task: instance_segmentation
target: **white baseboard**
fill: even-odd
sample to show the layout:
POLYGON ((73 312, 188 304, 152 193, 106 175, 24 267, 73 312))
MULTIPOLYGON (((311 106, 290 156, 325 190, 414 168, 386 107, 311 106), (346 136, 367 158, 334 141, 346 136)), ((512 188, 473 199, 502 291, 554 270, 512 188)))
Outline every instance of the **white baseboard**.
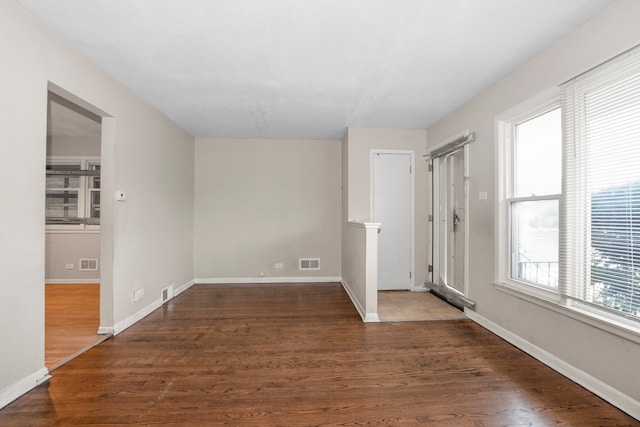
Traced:
POLYGON ((366 313, 365 310, 355 296, 353 292, 347 282, 343 279, 340 281, 344 289, 360 316, 363 322, 367 323, 371 323, 380 322, 379 318, 378 313, 366 313))
POLYGON ((640 402, 605 383, 548 352, 525 340, 519 336, 496 324, 475 312, 471 310, 465 310, 465 315, 472 320, 520 349, 546 365, 560 373, 635 418, 640 420, 640 402))
POLYGON ((258 284, 265 283, 327 283, 334 282, 338 283, 341 282, 341 277, 250 277, 248 278, 196 278, 194 281, 195 284, 250 284, 254 283, 258 284))
POLYGON ((161 299, 157 299, 147 306, 121 321, 115 324, 113 330, 113 334, 116 335, 120 333, 126 329, 139 321, 160 307, 161 307, 162 303, 161 299))
MULTIPOLYGON (((111 333, 116 335, 139 321, 163 305, 162 300, 159 298, 137 312, 116 324, 112 329, 111 333)), ((174 293, 171 299, 193 286, 194 281, 190 281, 174 289, 174 293)), ((99 330, 103 330, 101 326, 99 330)), ((104 328, 104 330, 108 330, 108 328, 104 328)))
POLYGON ((97 329, 97 334, 102 335, 110 335, 114 333, 114 329, 113 327, 103 326, 99 326, 98 331, 97 329))
POLYGON ((87 279, 45 279, 45 284, 100 284, 100 278, 89 278, 87 279))
POLYGON ((50 378, 48 368, 44 367, 9 386, 0 392, 0 410, 16 399, 50 378))
POLYGON ((176 288, 174 288, 174 293, 173 297, 174 297, 182 293, 188 289, 195 284, 195 280, 191 280, 180 286, 176 288))
POLYGON ((380 321, 378 313, 367 313, 364 318, 363 321, 365 323, 375 323, 380 322, 380 321))

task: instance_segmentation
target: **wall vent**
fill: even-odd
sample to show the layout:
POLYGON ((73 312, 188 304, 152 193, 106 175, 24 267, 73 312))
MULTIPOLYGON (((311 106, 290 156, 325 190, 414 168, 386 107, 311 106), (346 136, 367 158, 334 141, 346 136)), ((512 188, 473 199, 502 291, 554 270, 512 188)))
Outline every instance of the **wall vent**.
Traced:
POLYGON ((299 270, 320 270, 320 259, 318 258, 301 258, 303 259, 299 259, 299 270))
POLYGON ((79 262, 79 271, 98 271, 98 259, 80 259, 79 262))
POLYGON ((172 298, 173 298, 174 294, 173 285, 169 285, 169 286, 161 290, 161 303, 163 304, 172 298))

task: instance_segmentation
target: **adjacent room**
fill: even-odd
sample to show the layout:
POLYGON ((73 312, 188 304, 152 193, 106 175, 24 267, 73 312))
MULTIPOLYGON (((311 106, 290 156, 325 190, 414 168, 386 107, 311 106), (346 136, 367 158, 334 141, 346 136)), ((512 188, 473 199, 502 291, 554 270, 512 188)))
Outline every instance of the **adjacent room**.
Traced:
POLYGON ((50 371, 103 340, 106 336, 97 334, 100 320, 99 310, 100 288, 99 264, 100 252, 100 162, 101 118, 50 92, 48 98, 46 159, 47 163, 45 211, 45 365, 50 371))
POLYGON ((165 1, 0 0, 0 48, 5 66, 0 69, 0 193, 6 202, 0 221, 1 324, 0 419, 1 425, 124 423, 268 425, 640 425, 640 245, 640 157, 640 2, 633 0, 457 0, 165 1))

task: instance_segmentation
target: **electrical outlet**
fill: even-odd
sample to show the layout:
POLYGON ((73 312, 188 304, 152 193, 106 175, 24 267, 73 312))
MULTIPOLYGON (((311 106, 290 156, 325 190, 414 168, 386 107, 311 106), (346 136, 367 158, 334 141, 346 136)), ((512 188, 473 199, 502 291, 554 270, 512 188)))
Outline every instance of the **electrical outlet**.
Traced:
POLYGON ((65 267, 66 270, 73 270, 74 268, 74 264, 66 264, 65 267))
POLYGON ((260 271, 259 273, 259 277, 261 277, 261 278, 265 276, 265 272, 264 271, 260 271))
POLYGON ((282 269, 284 268, 284 264, 282 263, 276 263, 275 265, 275 269, 282 269))

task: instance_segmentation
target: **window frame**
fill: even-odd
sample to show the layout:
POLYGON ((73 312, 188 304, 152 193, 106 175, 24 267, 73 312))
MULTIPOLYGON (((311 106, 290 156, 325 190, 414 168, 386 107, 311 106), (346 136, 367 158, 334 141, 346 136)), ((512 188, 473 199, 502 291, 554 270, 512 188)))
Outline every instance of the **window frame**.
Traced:
MULTIPOLYGON (((557 291, 510 279, 511 256, 510 251, 511 227, 509 211, 510 205, 507 198, 514 160, 511 147, 514 125, 559 107, 563 109, 562 100, 562 89, 557 86, 545 91, 502 113, 495 118, 495 143, 496 175, 495 179, 496 199, 495 203, 494 264, 494 288, 499 291, 536 305, 543 308, 636 343, 640 344, 640 322, 571 298, 564 296, 566 284, 562 283, 563 258, 559 259, 560 276, 557 291)), ((565 187, 565 152, 566 142, 564 134, 565 122, 565 112, 561 110, 563 133, 562 168, 563 166, 562 183, 563 192, 565 187)), ((564 245, 562 234, 565 229, 564 219, 561 213, 559 220, 559 244, 564 245)), ((560 210, 564 209, 564 195, 559 195, 560 210)))
POLYGON ((525 292, 544 300, 554 302, 560 302, 560 295, 557 289, 526 281, 513 279, 512 274, 513 259, 512 248, 514 244, 513 226, 511 210, 514 203, 533 201, 557 200, 559 204, 559 212, 562 201, 562 193, 539 196, 514 197, 515 189, 515 138, 516 126, 561 107, 561 92, 559 87, 554 87, 510 109, 496 117, 496 150, 497 166, 496 199, 496 219, 495 248, 496 252, 495 261, 495 282, 521 292, 525 292))
MULTIPOLYGON (((77 218, 88 218, 90 213, 91 195, 92 191, 96 191, 90 186, 90 176, 79 175, 78 200, 78 208, 77 218)), ((57 164, 79 164, 81 170, 87 170, 93 165, 100 165, 100 156, 47 156, 46 161, 46 165, 57 164)), ((95 233, 100 231, 100 224, 48 224, 45 217, 45 231, 48 233, 80 233, 93 232, 95 233)), ((45 183, 45 196, 49 189, 45 183)))

